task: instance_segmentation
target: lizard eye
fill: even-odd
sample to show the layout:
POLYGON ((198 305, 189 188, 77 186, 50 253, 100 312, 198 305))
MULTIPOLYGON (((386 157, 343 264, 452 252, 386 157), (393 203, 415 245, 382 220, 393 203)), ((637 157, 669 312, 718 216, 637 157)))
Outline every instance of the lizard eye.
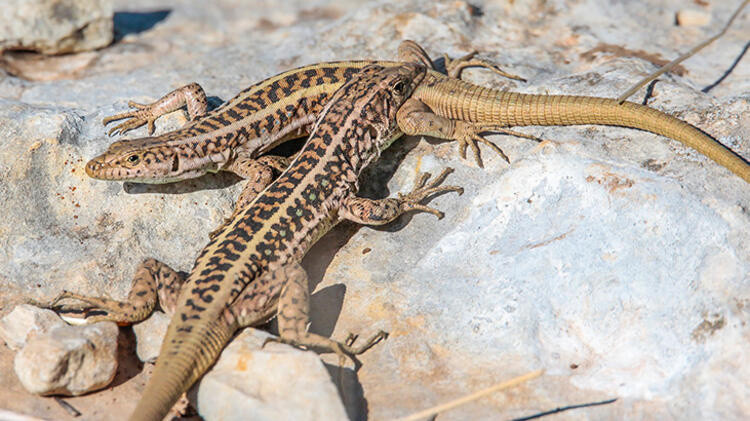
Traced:
POLYGON ((139 156, 137 155, 131 155, 126 158, 127 162, 131 164, 135 164, 139 162, 139 156))
POLYGON ((405 95, 406 93, 406 84, 402 81, 398 81, 393 87, 394 92, 399 95, 405 95))

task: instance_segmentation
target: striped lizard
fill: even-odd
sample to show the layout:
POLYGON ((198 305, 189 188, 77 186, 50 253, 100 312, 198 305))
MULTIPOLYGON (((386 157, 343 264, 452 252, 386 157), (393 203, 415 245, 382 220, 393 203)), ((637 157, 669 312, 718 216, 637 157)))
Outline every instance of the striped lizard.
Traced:
MULTIPOLYGON (((282 141, 305 134, 331 94, 364 66, 375 63, 384 66, 397 66, 399 62, 346 61, 316 64, 288 71, 249 87, 222 106, 206 115, 205 94, 198 84, 191 84, 176 90, 150 105, 130 103, 136 110, 107 118, 104 123, 129 117, 109 133, 124 132, 144 124, 153 132, 155 119, 186 104, 189 114, 195 121, 183 128, 160 136, 114 142, 105 153, 91 160, 85 170, 91 177, 108 180, 128 180, 151 183, 162 183, 190 178, 220 170, 232 171, 250 180, 237 203, 236 210, 245 205, 272 180, 272 172, 283 169, 287 162, 282 157, 260 156, 282 141)), ((630 102, 620 104, 613 99, 581 96, 524 94, 484 88, 457 79, 465 67, 476 65, 490 68, 504 76, 519 79, 486 62, 473 60, 471 55, 455 60, 446 59, 448 76, 438 73, 426 53, 414 42, 404 41, 399 48, 399 60, 420 62, 428 66, 428 75, 412 95, 410 103, 412 119, 404 119, 399 123, 403 132, 410 135, 426 135, 459 141, 460 155, 464 157, 469 146, 480 166, 478 142, 485 143, 507 159, 500 149, 482 137, 480 133, 493 131, 526 137, 531 137, 506 129, 511 126, 600 124, 641 129, 675 139, 695 149, 750 183, 750 166, 747 161, 695 127, 650 107, 630 102)))
MULTIPOLYGON (((185 105, 192 122, 180 129, 163 135, 115 142, 102 154, 90 160, 85 168, 88 175, 96 179, 133 181, 147 183, 165 183, 197 177, 221 170, 230 171, 246 179, 246 184, 235 205, 235 213, 249 202, 273 180, 274 175, 279 173, 290 163, 288 158, 266 154, 281 142, 306 135, 331 95, 362 68, 372 64, 395 68, 403 62, 417 62, 434 69, 434 65, 426 52, 417 44, 408 40, 401 43, 398 52, 400 61, 355 61, 320 63, 284 72, 247 88, 218 108, 207 114, 207 96, 200 85, 192 83, 175 90, 149 105, 128 102, 135 110, 105 118, 104 123, 122 119, 129 119, 110 130, 109 134, 123 133, 146 124, 151 135, 154 130, 154 120, 185 105)), ((523 80, 486 61, 474 58, 475 52, 458 59, 451 59, 445 55, 447 78, 458 78, 466 67, 485 67, 507 78, 523 80)), ((461 144, 461 152, 464 157, 467 146, 471 146, 479 163, 477 141, 485 142, 502 155, 502 150, 478 136, 471 136, 468 124, 457 122, 457 139, 461 144)))
POLYGON ((384 337, 381 331, 356 349, 351 341, 342 343, 308 332, 309 293, 307 275, 299 264, 309 247, 339 221, 347 220, 362 224, 382 225, 409 211, 429 212, 441 218, 443 213, 420 203, 431 196, 446 192, 463 192, 460 187, 439 185, 448 173, 447 169, 428 184, 428 175, 421 176, 412 192, 393 198, 374 200, 357 197, 359 173, 401 134, 397 123, 399 110, 426 75, 426 67, 417 63, 406 63, 398 66, 367 65, 336 92, 321 112, 305 145, 286 170, 215 235, 199 255, 191 272, 184 282, 174 270, 153 259, 146 260, 139 269, 127 303, 63 292, 47 306, 64 311, 81 311, 88 321, 114 320, 120 323, 131 323, 145 318, 154 308, 158 296, 161 306, 173 313, 154 371, 130 420, 161 420, 179 397, 205 372, 238 329, 262 323, 277 314, 281 342, 335 352, 341 357, 359 354, 384 337), (78 304, 59 304, 66 299, 79 300, 78 304))

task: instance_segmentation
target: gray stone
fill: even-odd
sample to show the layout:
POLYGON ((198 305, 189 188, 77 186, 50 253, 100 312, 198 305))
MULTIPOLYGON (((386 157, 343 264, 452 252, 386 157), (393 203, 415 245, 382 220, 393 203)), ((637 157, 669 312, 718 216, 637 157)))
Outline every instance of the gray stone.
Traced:
POLYGON ((246 329, 225 348, 217 362, 196 387, 194 397, 199 414, 206 420, 254 420, 263 421, 286 420, 348 420, 343 405, 327 371, 316 353, 297 349, 288 345, 272 343, 260 348, 269 334, 255 329, 246 329))
POLYGON ((24 348, 16 354, 14 365, 15 372, 22 384, 29 392, 44 395, 62 394, 76 396, 107 386, 114 378, 118 364, 116 359, 118 328, 114 322, 102 322, 84 326, 74 326, 64 325, 55 327, 43 334, 39 334, 30 339, 24 348))
POLYGON ((57 326, 64 325, 63 320, 53 311, 39 308, 28 304, 23 304, 15 307, 13 310, 0 320, 0 336, 9 348, 15 351, 20 350, 30 338, 37 334, 44 333, 57 326))
MULTIPOLYGON (((544 378, 439 415, 439 420, 514 418, 562 406, 618 397, 617 403, 561 413, 559 419, 742 419, 750 412, 746 357, 749 342, 750 190, 741 179, 677 142, 644 132, 611 126, 515 128, 550 140, 543 143, 490 135, 510 155, 510 166, 482 147, 485 170, 457 157, 455 143, 405 137, 385 152, 377 168, 362 176, 363 195, 382 197, 410 190, 418 170, 436 173, 446 165, 457 169, 446 181, 466 187, 464 196, 444 195, 431 202, 447 214, 440 222, 430 215, 409 216, 383 229, 341 225, 317 244, 304 262, 314 287, 311 330, 342 341, 350 330, 368 336, 381 327, 392 335, 359 358, 364 363, 354 380, 362 386, 363 399, 344 399, 351 419, 390 419, 438 404, 541 366, 548 370, 544 378)), ((287 69, 324 60, 394 57, 399 42, 407 37, 421 43, 434 58, 444 51, 455 57, 475 49, 510 72, 527 77, 528 83, 508 81, 481 70, 468 70, 466 79, 484 86, 533 93, 617 96, 657 67, 638 49, 668 61, 717 32, 737 5, 732 2, 711 2, 711 25, 684 27, 674 25, 675 13, 686 7, 683 0, 604 2, 591 0, 435 2, 424 0, 356 2, 290 1, 273 8, 267 2, 183 2, 150 29, 126 35, 122 42, 97 52, 96 64, 73 79, 33 83, 0 74, 0 197, 5 215, 0 220, 0 285, 16 293, 0 295, 0 308, 21 291, 43 301, 64 289, 124 299, 137 264, 153 256, 184 272, 190 270, 210 231, 223 221, 243 183, 219 176, 165 186, 126 185, 88 179, 82 170, 86 160, 104 150, 110 141, 100 119, 127 109, 127 99, 145 103, 191 81, 201 82, 208 94, 226 100, 249 85, 287 69), (591 54, 601 44, 617 47, 591 54)), ((684 63, 686 74, 660 76, 648 104, 698 126, 743 156, 750 158, 750 66, 731 67, 747 43, 747 12, 717 43, 684 63)), ((157 134, 180 127, 186 120, 179 111, 157 121, 157 134)), ((117 0, 115 10, 151 10, 152 1, 117 0)), ((102 390, 101 399, 120 416, 131 409, 102 390)), ((59 418, 30 396, 34 416, 59 418)), ((0 392, 0 406, 9 408, 20 398, 0 392)), ((147 135, 143 127, 126 136, 132 138, 147 135)), ((644 101, 645 89, 630 99, 644 101)), ((336 356, 321 357, 336 366, 336 356)))
POLYGON ((86 51, 103 47, 111 43, 113 38, 113 5, 111 0, 5 0, 0 12, 0 52, 7 50, 29 50, 45 54, 59 54, 86 51))
POLYGON ((164 312, 158 311, 154 311, 151 316, 142 322, 133 325, 133 330, 136 336, 137 345, 136 350, 138 357, 141 361, 150 363, 155 362, 160 350, 162 342, 167 330, 170 319, 164 312))

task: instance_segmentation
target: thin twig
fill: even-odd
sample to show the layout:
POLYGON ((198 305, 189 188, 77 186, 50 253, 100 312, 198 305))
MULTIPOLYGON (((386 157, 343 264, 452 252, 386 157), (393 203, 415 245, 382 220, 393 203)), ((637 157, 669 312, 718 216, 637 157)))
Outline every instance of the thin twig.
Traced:
POLYGON ((444 404, 439 405, 402 418, 397 419, 396 421, 415 421, 432 416, 480 398, 495 392, 515 386, 527 381, 538 377, 542 375, 545 370, 537 370, 501 383, 444 404))
POLYGON ((692 48, 691 50, 665 65, 655 72, 652 73, 635 85, 619 97, 616 99, 621 105, 628 98, 641 88, 664 73, 670 70, 677 65, 717 39, 724 35, 735 19, 746 5, 750 2, 750 0, 745 0, 731 17, 721 32, 692 48))
POLYGON ((54 400, 67 412, 73 417, 77 417, 81 415, 81 413, 71 405, 70 404, 59 397, 53 397, 54 400))
POLYGON ((609 404, 617 401, 617 398, 613 398, 608 400, 583 404, 571 405, 563 407, 559 407, 552 410, 546 411, 529 416, 515 419, 512 421, 526 421, 539 418, 573 409, 589 407, 609 404))

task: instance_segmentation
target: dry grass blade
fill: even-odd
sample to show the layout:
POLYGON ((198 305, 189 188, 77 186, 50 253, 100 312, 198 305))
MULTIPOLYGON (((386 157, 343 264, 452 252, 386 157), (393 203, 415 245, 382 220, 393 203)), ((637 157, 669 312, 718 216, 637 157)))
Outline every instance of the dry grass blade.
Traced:
POLYGON ((419 412, 396 420, 394 421, 417 421, 454 408, 498 391, 516 386, 522 383, 541 376, 545 370, 537 370, 490 387, 460 398, 419 412))
POLYGON ((735 19, 749 2, 750 4, 750 0, 745 0, 733 14, 721 32, 694 47, 688 52, 682 55, 659 69, 642 80, 632 87, 617 99, 621 105, 625 100, 631 96, 642 87, 674 67, 717 39, 724 35, 735 19))

